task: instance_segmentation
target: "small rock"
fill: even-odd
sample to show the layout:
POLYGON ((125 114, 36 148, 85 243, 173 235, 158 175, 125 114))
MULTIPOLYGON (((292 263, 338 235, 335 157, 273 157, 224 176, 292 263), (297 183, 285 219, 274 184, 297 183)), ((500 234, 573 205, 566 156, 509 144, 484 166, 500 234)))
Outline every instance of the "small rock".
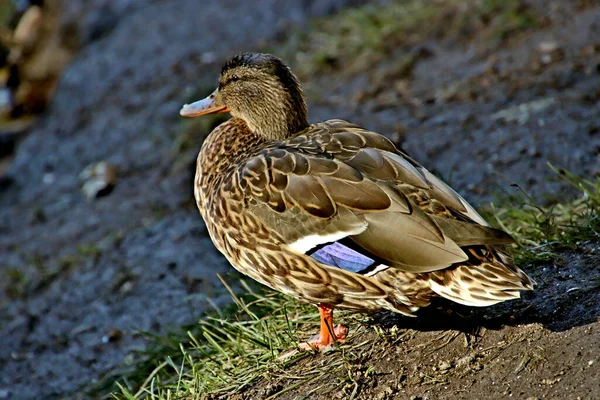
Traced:
POLYGON ((122 331, 121 331, 117 329, 111 329, 106 335, 102 337, 102 343, 116 342, 117 341, 121 339, 123 335, 122 331))
POLYGON ((557 378, 555 379, 543 379, 541 383, 549 386, 551 386, 561 381, 561 378, 557 378))
POLYGON ((543 54, 540 59, 543 64, 548 64, 552 62, 552 56, 549 54, 543 54))
POLYGON ((551 53, 559 49, 559 44, 555 41, 542 41, 538 46, 538 50, 542 53, 551 53))
POLYGON ((452 364, 449 362, 442 362, 439 366, 439 370, 442 371, 446 371, 452 368, 452 364))
POLYGON ((88 166, 80 173, 79 178, 83 181, 82 188, 85 195, 88 199, 92 199, 107 195, 111 192, 116 184, 117 176, 117 172, 116 167, 105 161, 91 164, 88 166))
POLYGON ((386 395, 391 395, 395 392, 394 391, 390 386, 386 385, 385 384, 382 388, 383 393, 388 394, 386 395))
POLYGON ((120 293, 124 295, 128 294, 132 291, 134 286, 133 282, 129 281, 127 281, 123 283, 119 290, 120 290, 120 293))
POLYGON ((554 41, 542 41, 538 46, 538 50, 540 54, 540 60, 542 64, 548 64, 554 61, 557 61, 563 58, 565 52, 560 47, 558 43, 554 41))
POLYGON ((470 363, 476 359, 475 354, 472 353, 458 360, 457 365, 459 367, 470 364, 470 363))

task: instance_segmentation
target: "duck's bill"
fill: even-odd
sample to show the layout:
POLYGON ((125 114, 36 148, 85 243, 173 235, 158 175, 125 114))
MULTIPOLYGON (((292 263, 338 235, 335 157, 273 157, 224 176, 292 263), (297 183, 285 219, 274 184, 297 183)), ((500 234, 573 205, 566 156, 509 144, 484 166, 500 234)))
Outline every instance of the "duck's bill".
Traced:
POLYGON ((185 104, 180 111, 180 115, 186 117, 196 117, 205 115, 209 114, 230 112, 228 107, 217 102, 215 93, 213 93, 204 99, 195 102, 190 104, 185 104))

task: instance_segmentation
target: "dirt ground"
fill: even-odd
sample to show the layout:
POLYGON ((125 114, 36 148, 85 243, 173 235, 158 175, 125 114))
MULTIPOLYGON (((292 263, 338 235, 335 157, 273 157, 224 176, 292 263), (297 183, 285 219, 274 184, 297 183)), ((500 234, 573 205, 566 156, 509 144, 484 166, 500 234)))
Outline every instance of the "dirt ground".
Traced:
POLYGON ((418 312, 415 319, 404 318, 390 313, 382 313, 373 316, 372 322, 388 329, 378 334, 357 324, 348 341, 354 345, 344 353, 330 356, 317 355, 300 361, 285 372, 291 379, 264 379, 236 398, 241 399, 265 398, 295 383, 299 372, 344 360, 346 367, 336 374, 321 376, 277 398, 284 399, 395 399, 435 399, 440 398, 463 399, 497 398, 540 399, 592 399, 598 396, 600 328, 598 321, 600 314, 600 271, 597 260, 600 246, 587 244, 578 251, 566 251, 553 264, 541 265, 531 274, 537 284, 535 293, 525 293, 521 300, 481 309, 459 306, 442 300, 418 312))
MULTIPOLYGON (((191 167, 202 136, 200 132, 186 151, 181 151, 184 127, 178 115, 179 107, 214 85, 221 62, 238 51, 280 48, 293 27, 308 26, 309 20, 362 2, 341 0, 244 2, 229 0, 186 1, 180 0, 65 1, 64 20, 78 23, 84 45, 63 76, 50 109, 21 142, 8 174, 13 183, 0 189, 0 399, 69 399, 116 367, 133 363, 147 342, 140 332, 162 333, 196 321, 211 304, 229 301, 215 273, 231 270, 213 246, 191 200, 191 167), (91 202, 82 195, 78 175, 88 164, 104 160, 116 165, 119 179, 112 194, 91 202)), ((526 2, 540 17, 535 27, 492 43, 476 34, 452 40, 423 39, 412 46, 422 54, 407 76, 398 72, 398 54, 393 52, 381 62, 356 74, 344 71, 343 65, 325 73, 301 76, 308 95, 311 121, 342 117, 392 137, 416 159, 445 178, 470 201, 481 206, 498 196, 516 193, 515 183, 541 203, 568 199, 573 192, 555 180, 547 162, 590 178, 600 173, 600 3, 592 1, 531 1, 526 2)), ((366 344, 356 350, 355 373, 361 376, 359 388, 325 379, 287 393, 283 398, 300 399, 314 387, 323 387, 309 398, 445 398, 540 398, 583 399, 600 397, 600 281, 599 244, 592 242, 564 252, 552 263, 524 267, 539 285, 521 301, 477 311, 445 303, 423 310, 416 321, 383 314, 375 319, 386 325, 398 324, 401 330, 376 347, 366 344)), ((242 398, 265 398, 274 388, 291 382, 264 382, 250 389, 242 398)), ((359 345, 375 333, 360 333, 351 340, 359 345)), ((318 355, 307 362, 322 362, 318 355)))

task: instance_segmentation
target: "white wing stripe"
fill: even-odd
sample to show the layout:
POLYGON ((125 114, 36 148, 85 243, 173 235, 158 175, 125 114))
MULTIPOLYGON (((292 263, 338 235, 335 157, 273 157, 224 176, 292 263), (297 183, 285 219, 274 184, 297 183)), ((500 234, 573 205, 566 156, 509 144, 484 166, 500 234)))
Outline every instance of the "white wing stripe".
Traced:
POLYGON ((366 224, 352 231, 340 231, 328 234, 314 234, 305 236, 287 245, 294 251, 303 254, 304 254, 308 251, 322 244, 334 242, 349 236, 360 234, 367 228, 366 224))

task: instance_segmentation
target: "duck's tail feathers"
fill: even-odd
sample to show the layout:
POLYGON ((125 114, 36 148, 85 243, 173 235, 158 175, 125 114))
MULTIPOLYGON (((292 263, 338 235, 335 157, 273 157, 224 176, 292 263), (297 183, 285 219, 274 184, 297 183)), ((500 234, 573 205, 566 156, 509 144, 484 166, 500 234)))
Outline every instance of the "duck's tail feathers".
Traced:
POLYGON ((534 283, 522 270, 512 264, 505 264, 496 259, 490 259, 475 265, 459 265, 454 268, 429 273, 429 283, 431 290, 438 295, 464 305, 473 306, 489 306, 503 301, 520 298, 520 291, 533 289, 534 283))

